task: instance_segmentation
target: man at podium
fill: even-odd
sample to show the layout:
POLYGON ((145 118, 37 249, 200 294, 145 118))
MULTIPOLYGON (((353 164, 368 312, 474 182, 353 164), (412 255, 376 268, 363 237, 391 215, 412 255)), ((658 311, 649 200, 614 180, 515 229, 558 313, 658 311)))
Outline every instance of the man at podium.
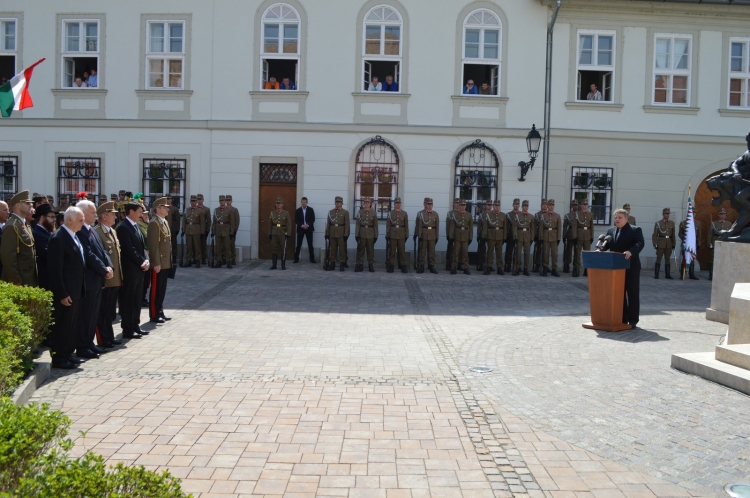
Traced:
POLYGON ((639 321, 639 311, 640 307, 639 292, 641 266, 639 255, 644 246, 644 238, 641 228, 628 224, 628 212, 624 209, 617 209, 614 214, 615 227, 610 228, 607 233, 611 240, 604 250, 614 252, 623 253, 626 259, 630 261, 630 268, 626 270, 625 281, 625 299, 623 311, 623 323, 629 323, 634 329, 639 321))

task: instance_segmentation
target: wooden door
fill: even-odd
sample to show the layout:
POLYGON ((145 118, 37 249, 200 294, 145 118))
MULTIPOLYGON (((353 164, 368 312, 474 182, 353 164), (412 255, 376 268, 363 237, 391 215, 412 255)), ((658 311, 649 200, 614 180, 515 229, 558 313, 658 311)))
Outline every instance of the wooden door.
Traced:
MULTIPOLYGON (((706 181, 710 178, 726 171, 726 169, 722 169, 706 177, 695 192, 694 201, 696 219, 701 222, 702 236, 700 243, 701 248, 698 254, 698 259, 701 269, 708 268, 710 263, 710 252, 706 243, 708 232, 711 228, 711 222, 717 220, 720 208, 725 208, 727 212, 727 220, 732 223, 737 219, 738 213, 731 207, 731 203, 728 199, 720 206, 713 206, 711 202, 714 194, 707 186, 706 181)), ((684 219, 685 213, 684 207, 682 213, 676 221, 677 225, 684 219)))
POLYGON ((275 210, 276 199, 280 197, 284 202, 283 209, 289 212, 292 224, 286 250, 286 255, 288 260, 294 259, 296 230, 294 223, 294 217, 297 206, 296 201, 297 190, 296 181, 296 165, 275 165, 261 165, 261 175, 259 201, 259 232, 258 236, 259 246, 259 259, 271 259, 270 241, 268 237, 268 224, 271 211, 275 210))

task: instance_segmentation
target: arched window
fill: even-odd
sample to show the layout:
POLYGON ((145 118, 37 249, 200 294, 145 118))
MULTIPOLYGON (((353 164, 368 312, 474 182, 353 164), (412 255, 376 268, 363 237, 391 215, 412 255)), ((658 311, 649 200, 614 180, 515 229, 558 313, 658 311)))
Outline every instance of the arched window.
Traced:
POLYGON ((499 17, 492 11, 485 9, 479 9, 470 13, 464 21, 464 27, 462 65, 462 93, 472 95, 500 95, 499 85, 500 79, 502 48, 502 23, 499 17), (483 83, 487 83, 487 87, 483 87, 483 83))
POLYGON ((401 93, 401 70, 403 47, 403 22, 402 17, 397 10, 389 6, 382 5, 373 8, 366 14, 364 20, 363 63, 363 72, 362 91, 387 91, 401 93))
POLYGON ((300 48, 300 15, 294 8, 287 4, 274 4, 265 11, 262 18, 261 82, 260 88, 267 90, 296 90, 299 78, 300 48))
POLYGON ((356 217, 363 197, 372 197, 379 219, 384 219, 393 206, 393 201, 398 195, 399 155, 395 147, 380 136, 376 136, 361 146, 357 152, 355 163, 355 187, 354 210, 356 217))
POLYGON ((476 141, 462 148, 455 157, 455 172, 454 189, 455 197, 467 200, 467 210, 471 211, 475 219, 484 211, 484 207, 487 201, 498 198, 498 177, 500 162, 495 150, 478 139, 476 141))

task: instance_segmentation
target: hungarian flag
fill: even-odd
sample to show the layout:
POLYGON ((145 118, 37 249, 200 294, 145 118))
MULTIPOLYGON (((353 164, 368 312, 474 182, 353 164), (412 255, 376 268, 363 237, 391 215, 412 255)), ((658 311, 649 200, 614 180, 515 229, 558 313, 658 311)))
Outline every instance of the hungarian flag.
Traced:
POLYGON ((685 226, 685 237, 683 243, 683 248, 686 265, 690 265, 692 261, 697 258, 696 233, 695 226, 695 219, 693 206, 690 194, 689 195, 687 205, 687 212, 685 226))
POLYGON ((34 67, 42 62, 46 59, 43 58, 38 61, 27 68, 23 72, 18 74, 0 87, 0 114, 4 117, 10 117, 13 111, 18 111, 34 106, 30 95, 28 89, 34 67))

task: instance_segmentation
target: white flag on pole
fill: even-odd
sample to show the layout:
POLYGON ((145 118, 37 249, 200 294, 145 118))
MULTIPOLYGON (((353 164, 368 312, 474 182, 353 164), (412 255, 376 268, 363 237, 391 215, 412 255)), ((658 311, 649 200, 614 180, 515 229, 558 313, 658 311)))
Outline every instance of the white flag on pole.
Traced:
POLYGON ((683 248, 685 256, 685 261, 687 265, 690 265, 697 257, 696 232, 695 227, 695 220, 693 206, 690 194, 688 198, 685 233, 685 238, 683 242, 683 248))

